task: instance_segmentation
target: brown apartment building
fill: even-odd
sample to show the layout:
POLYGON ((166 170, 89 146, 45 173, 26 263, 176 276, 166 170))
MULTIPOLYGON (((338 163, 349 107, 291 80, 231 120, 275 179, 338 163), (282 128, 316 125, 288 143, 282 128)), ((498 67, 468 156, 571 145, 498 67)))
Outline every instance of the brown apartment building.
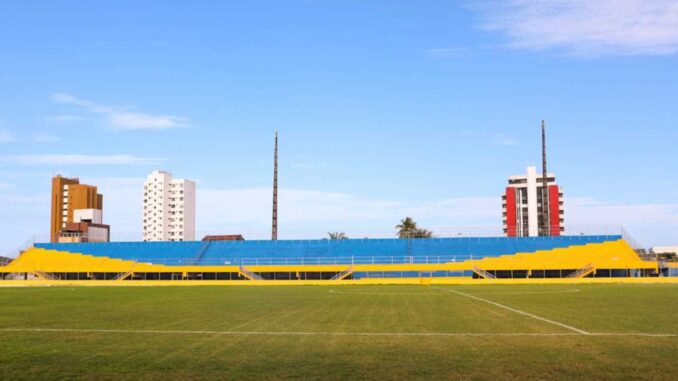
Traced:
POLYGON ((81 242, 108 241, 110 233, 110 226, 102 224, 103 204, 103 196, 99 194, 96 186, 80 184, 78 178, 67 178, 57 174, 52 180, 51 205, 51 221, 50 236, 51 242, 81 242))

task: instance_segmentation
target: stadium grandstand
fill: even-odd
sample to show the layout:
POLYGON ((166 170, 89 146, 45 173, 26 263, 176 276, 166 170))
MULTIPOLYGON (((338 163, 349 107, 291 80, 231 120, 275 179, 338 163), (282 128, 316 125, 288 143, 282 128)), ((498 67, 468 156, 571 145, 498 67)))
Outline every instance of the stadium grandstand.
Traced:
POLYGON ((622 235, 593 235, 588 236, 530 237, 472 237, 412 239, 277 240, 231 241, 210 240, 189 242, 38 243, 33 244, 14 260, 0 267, 1 279, 95 281, 220 281, 238 283, 255 281, 271 284, 277 281, 327 281, 359 283, 364 280, 374 279, 391 280, 395 283, 411 278, 490 279, 533 279, 556 278, 560 279, 613 277, 620 278, 655 276, 658 272, 658 262, 642 259, 622 235))

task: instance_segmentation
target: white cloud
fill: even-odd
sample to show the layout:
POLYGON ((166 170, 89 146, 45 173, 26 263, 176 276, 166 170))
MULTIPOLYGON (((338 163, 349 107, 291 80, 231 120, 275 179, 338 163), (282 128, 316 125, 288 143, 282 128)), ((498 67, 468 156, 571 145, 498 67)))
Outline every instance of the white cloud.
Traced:
POLYGON ((51 98, 56 102, 62 104, 68 104, 82 107, 92 112, 103 113, 109 113, 114 112, 113 108, 99 105, 92 101, 79 99, 69 94, 63 93, 54 93, 51 98))
MULTIPOLYGON (((135 112, 99 104, 93 101, 81 99, 66 93, 56 93, 51 96, 54 101, 61 104, 77 106, 89 112, 104 115, 107 119, 110 125, 116 128, 124 130, 161 130, 188 126, 189 122, 187 118, 169 115, 163 115, 135 112)), ((73 120, 73 115, 63 115, 59 117, 64 121, 73 120)))
MULTIPOLYGON (((49 143, 56 142, 61 140, 59 137, 46 134, 38 133, 32 135, 30 141, 38 143, 49 143)), ((0 143, 10 143, 15 142, 18 140, 24 141, 24 137, 17 139, 14 135, 0 129, 0 143)))
POLYGON ((648 223, 660 225, 667 224, 678 225, 678 204, 631 204, 607 203, 591 198, 584 197, 582 198, 576 198, 566 199, 569 217, 568 219, 570 223, 579 225, 592 224, 597 225, 630 223, 636 221, 642 221, 648 223))
MULTIPOLYGON (((433 230, 440 237, 501 235, 501 197, 453 198, 440 200, 408 201, 365 197, 344 193, 282 188, 280 192, 279 217, 280 235, 281 239, 324 238, 328 231, 344 231, 352 238, 373 237, 394 237, 394 227, 404 216, 412 216, 422 227, 433 230)), ((678 229, 678 204, 609 204, 590 198, 565 198, 567 226, 571 228, 570 235, 582 231, 588 233, 618 233, 622 223, 644 245, 668 245, 677 243, 675 233, 678 229)), ((248 239, 268 239, 270 235, 271 211, 271 188, 216 189, 197 186, 197 238, 209 233, 241 233, 248 239)), ((104 221, 112 226, 112 234, 115 240, 132 240, 141 238, 143 178, 95 178, 81 177, 81 182, 96 185, 104 196, 104 221)), ((47 181, 38 194, 11 195, 9 190, 0 194, 0 202, 8 206, 3 212, 6 220, 13 222, 2 228, 8 231, 29 226, 37 235, 47 230, 46 222, 49 214, 47 181)), ((13 235, 8 233, 4 244, 12 246, 21 242, 10 242, 13 235)))
MULTIPOLYGON (((280 237, 284 239, 303 238, 323 238, 329 230, 339 230, 347 232, 351 237, 393 237, 398 220, 411 215, 422 226, 433 230, 439 235, 450 236, 462 233, 467 236, 477 234, 500 234, 501 202, 500 197, 476 198, 464 198, 412 203, 394 200, 372 199, 344 193, 282 188, 279 193, 279 213, 280 237), (456 228, 449 225, 481 226, 477 228, 456 228)), ((234 233, 244 234, 247 239, 268 239, 270 235, 272 190, 268 188, 224 189, 205 188, 197 186, 196 225, 198 240, 203 234, 234 233)), ((114 239, 139 239, 142 225, 142 198, 144 178, 81 178, 82 183, 96 184, 104 196, 105 211, 103 220, 111 225, 114 239)))
POLYGON ((153 129, 158 130, 184 126, 188 123, 186 119, 172 116, 158 115, 153 115, 134 112, 114 112, 109 115, 111 123, 115 126, 124 129, 153 129))
POLYGON ((674 245, 678 243, 678 238, 675 233, 678 229, 678 204, 632 204, 606 203, 590 198, 565 198, 567 225, 576 226, 585 231, 587 226, 592 227, 608 226, 614 228, 622 225, 643 245, 655 246, 660 245, 674 245))
MULTIPOLYGON (((501 235, 501 197, 452 198, 441 200, 410 202, 398 200, 372 199, 349 194, 296 189, 280 189, 279 218, 281 237, 288 238, 322 237, 329 230, 341 230, 353 237, 391 237, 394 232, 393 226, 404 216, 411 216, 423 227, 431 229, 439 236, 474 236, 501 235)), ((566 222, 573 235, 582 232, 589 234, 619 234, 622 224, 644 244, 670 244, 678 228, 678 204, 609 204, 590 198, 565 198, 566 222)), ((243 233, 250 238, 265 238, 270 231, 271 211, 271 189, 265 188, 223 190, 198 188, 197 199, 197 229, 206 232, 243 233)))
MULTIPOLYGON (((407 215, 428 221, 428 223, 438 223, 449 218, 463 218, 467 221, 474 219, 476 224, 489 217, 496 217, 500 213, 496 208, 488 214, 491 205, 500 207, 500 198, 478 198, 454 199, 410 204, 402 201, 364 198, 349 194, 298 189, 280 189, 280 218, 286 222, 294 224, 313 224, 317 222, 354 223, 360 221, 362 227, 375 225, 371 221, 378 220, 388 220, 394 223, 407 215)), ((198 190, 199 207, 215 217, 202 221, 209 224, 227 221, 237 223, 243 221, 268 224, 270 220, 271 198, 271 188, 254 188, 250 189, 216 190, 212 189, 198 190)))
POLYGON ((163 163, 164 159, 139 157, 125 154, 113 155, 95 155, 73 154, 35 154, 33 155, 19 155, 0 158, 0 162, 4 162, 22 165, 116 165, 153 164, 163 163))
POLYGON ((79 115, 63 114, 64 115, 59 115, 46 118, 50 121, 62 122, 63 123, 80 121, 84 119, 83 117, 79 115))
POLYGON ((507 0, 484 3, 475 7, 483 15, 485 29, 504 31, 510 38, 512 47, 539 50, 556 49, 572 55, 585 56, 626 55, 657 55, 674 54, 678 52, 678 1, 673 0, 507 0))
POLYGON ((41 143, 52 143, 57 142, 61 140, 61 138, 57 136, 45 134, 39 134, 34 134, 32 137, 34 142, 41 143))
POLYGON ((6 183, 0 183, 0 190, 10 189, 10 185, 6 183))

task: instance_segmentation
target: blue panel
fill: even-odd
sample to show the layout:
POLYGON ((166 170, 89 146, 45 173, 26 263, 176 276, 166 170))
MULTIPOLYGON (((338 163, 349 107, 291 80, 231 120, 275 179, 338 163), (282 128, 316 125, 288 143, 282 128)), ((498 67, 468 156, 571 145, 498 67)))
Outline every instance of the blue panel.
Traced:
MULTIPOLYGON (((440 263, 453 262, 514 254, 520 252, 532 252, 585 244, 619 240, 622 236, 562 236, 564 237, 496 238, 443 238, 402 240, 398 239, 303 240, 257 241, 232 241, 212 242, 200 258, 199 265, 331 264, 440 263)), ((79 253, 158 264, 175 265, 190 265, 200 251, 203 243, 197 242, 138 242, 35 244, 39 248, 79 253)))

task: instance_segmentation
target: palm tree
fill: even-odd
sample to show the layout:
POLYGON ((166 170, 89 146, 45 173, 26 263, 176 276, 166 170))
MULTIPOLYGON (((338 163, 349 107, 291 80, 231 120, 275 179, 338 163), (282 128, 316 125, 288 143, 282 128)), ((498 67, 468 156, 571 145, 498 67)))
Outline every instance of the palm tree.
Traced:
POLYGON ((398 230, 397 234, 399 238, 412 238, 415 234, 418 229, 415 221, 411 217, 407 217, 399 222, 401 223, 394 227, 398 230))
POLYGON ((328 232, 329 239, 332 240, 341 240, 348 239, 348 238, 345 233, 341 232, 328 232))
POLYGON ((401 223, 394 227, 398 230, 397 234, 399 238, 407 238, 412 237, 413 233, 417 230, 417 226, 415 221, 411 217, 407 217, 399 222, 401 223))
POLYGON ((397 234, 400 239, 407 238, 431 238, 434 232, 424 229, 419 229, 415 221, 411 217, 407 217, 399 222, 401 223, 394 227, 398 230, 397 234))

